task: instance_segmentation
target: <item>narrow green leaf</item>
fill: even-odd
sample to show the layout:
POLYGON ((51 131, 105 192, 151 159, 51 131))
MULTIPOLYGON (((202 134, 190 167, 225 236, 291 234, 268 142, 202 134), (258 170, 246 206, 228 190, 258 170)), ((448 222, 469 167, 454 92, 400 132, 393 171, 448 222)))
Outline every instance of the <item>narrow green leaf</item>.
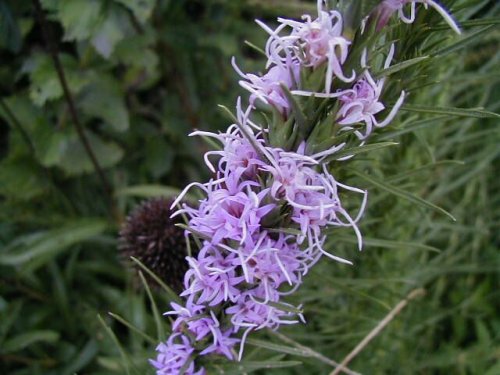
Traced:
POLYGON ((158 341, 147 334, 129 322, 119 315, 111 312, 108 312, 109 315, 124 325, 132 331, 136 333, 147 341, 151 344, 154 345, 158 343, 158 341))
POLYGON ((304 139, 308 131, 308 125, 306 117, 296 99, 296 96, 292 95, 289 89, 285 84, 281 84, 280 86, 292 108, 292 113, 295 119, 295 122, 298 126, 300 130, 300 139, 304 139))
POLYGON ((386 183, 372 176, 367 175, 358 171, 353 171, 353 173, 359 177, 375 186, 392 194, 407 200, 420 206, 430 208, 441 213, 446 215, 454 221, 456 221, 453 215, 452 215, 445 210, 423 199, 408 192, 386 183))
POLYGON ((164 327, 163 323, 162 316, 159 311, 155 300, 152 294, 149 286, 141 270, 139 274, 141 281, 150 301, 151 307, 157 330, 157 337, 159 342, 163 342, 166 338, 165 336, 164 327))
MULTIPOLYGON (((462 29, 472 27, 485 26, 492 25, 496 25, 500 24, 500 18, 488 18, 484 19, 478 19, 463 21, 460 22, 460 26, 462 29)), ((439 31, 448 30, 449 26, 447 24, 443 24, 441 25, 434 25, 427 28, 427 30, 432 31, 439 31)))
POLYGON ((99 349, 99 345, 95 339, 90 339, 81 349, 74 357, 70 363, 65 368, 61 373, 61 375, 73 375, 79 373, 81 369, 88 365, 96 356, 99 349))
POLYGON ((107 227, 107 223, 98 219, 92 220, 86 220, 76 221, 57 229, 35 233, 19 242, 13 242, 0 255, 0 264, 15 266, 25 265, 32 272, 54 258, 53 257, 77 243, 88 240, 102 233, 107 227))
MULTIPOLYGON (((181 190, 177 188, 168 186, 156 185, 152 184, 150 185, 139 185, 131 186, 119 189, 114 193, 118 196, 134 196, 143 198, 160 197, 174 198, 180 194, 181 190)), ((192 196, 188 200, 195 200, 192 196)))
POLYGON ((268 305, 275 308, 285 312, 288 312, 296 314, 302 314, 303 312, 303 310, 294 306, 287 304, 279 302, 268 301, 267 304, 268 305))
POLYGON ((122 368, 124 368, 126 375, 130 375, 130 365, 131 361, 129 357, 126 353, 117 337, 116 336, 113 331, 106 323, 100 314, 98 314, 97 317, 99 322, 103 327, 108 335, 116 346, 122 358, 121 365, 122 368))
POLYGON ((267 57, 267 55, 265 51, 261 48, 259 47, 247 40, 245 40, 244 43, 251 48, 260 53, 263 57, 267 57))
POLYGON ((142 263, 141 261, 134 257, 131 257, 131 260, 135 263, 151 277, 164 289, 171 301, 173 301, 180 304, 182 301, 178 295, 167 285, 153 272, 142 263))
POLYGON ((59 333, 51 330, 37 330, 20 334, 4 342, 1 349, 4 352, 14 352, 25 348, 37 342, 54 343, 59 340, 59 333))
POLYGON ((385 77, 413 66, 418 64, 425 60, 429 59, 429 56, 421 56, 423 57, 419 57, 404 61, 400 63, 391 66, 385 69, 380 70, 373 73, 374 77, 379 78, 385 77))
POLYGON ((481 108, 474 108, 470 109, 449 107, 436 107, 432 106, 410 105, 403 105, 401 108, 402 111, 422 113, 431 114, 446 115, 462 117, 481 118, 500 118, 500 114, 488 111, 481 108))
POLYGON ((277 344, 267 341, 259 340, 250 338, 246 340, 247 344, 277 352, 294 355, 299 356, 307 357, 311 357, 311 353, 305 351, 298 348, 277 344))
POLYGON ((450 45, 438 50, 431 53, 430 56, 435 57, 440 56, 440 57, 464 48, 469 45, 483 37, 483 35, 493 29, 496 25, 490 25, 466 36, 460 39, 456 42, 450 45))
MULTIPOLYGON (((440 253, 442 251, 435 247, 413 242, 397 241, 382 239, 363 237, 363 245, 366 246, 381 247, 385 248, 400 249, 402 250, 410 248, 440 253)), ((336 234, 335 237, 335 241, 344 241, 348 243, 357 244, 357 238, 353 237, 344 236, 336 234)))
POLYGON ((237 123, 238 123, 238 119, 236 117, 226 106, 219 104, 218 107, 223 110, 223 111, 232 122, 237 123))
POLYGON ((380 142, 378 143, 370 144, 341 150, 338 152, 327 158, 326 158, 324 162, 329 162, 327 161, 338 159, 346 156, 362 154, 363 153, 370 152, 388 147, 393 146, 400 145, 396 142, 380 142))

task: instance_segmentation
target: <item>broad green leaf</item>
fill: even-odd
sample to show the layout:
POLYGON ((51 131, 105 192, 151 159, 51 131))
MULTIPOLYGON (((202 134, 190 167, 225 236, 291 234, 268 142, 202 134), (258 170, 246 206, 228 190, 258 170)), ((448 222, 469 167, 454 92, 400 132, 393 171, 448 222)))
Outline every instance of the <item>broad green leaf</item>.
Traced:
POLYGON ((60 132, 55 132, 48 128, 45 128, 43 132, 42 137, 38 137, 37 144, 43 147, 37 147, 38 158, 43 166, 48 167, 52 167, 57 165, 60 163, 62 156, 61 147, 66 140, 67 134, 60 132))
POLYGON ((353 171, 354 174, 373 185, 392 194, 407 200, 416 204, 420 206, 430 208, 443 214, 449 217, 453 220, 456 221, 453 215, 452 215, 445 210, 415 195, 396 187, 386 183, 372 176, 369 176, 361 172, 357 171, 353 171))
POLYGON ((138 22, 145 23, 149 19, 153 11, 154 7, 156 3, 156 0, 115 0, 115 1, 124 5, 130 9, 133 13, 135 17, 140 21, 138 22))
POLYGON ((158 56, 151 47, 154 46, 155 40, 149 33, 140 35, 132 35, 121 41, 116 46, 112 58, 117 60, 130 67, 138 69, 131 69, 135 74, 131 74, 131 71, 126 77, 126 85, 137 85, 137 80, 139 79, 144 80, 144 69, 149 76, 153 76, 157 75, 159 60, 158 56), (140 50, 140 55, 136 52, 140 50), (129 79, 128 75, 133 75, 129 79))
POLYGON ((56 343, 59 339, 59 333, 51 330, 37 330, 29 332, 22 333, 12 338, 5 341, 2 345, 1 351, 6 352, 14 352, 25 348, 33 344, 38 342, 51 343, 56 343))
POLYGON ((102 10, 103 2, 96 0, 73 0, 69 1, 59 1, 57 7, 57 17, 63 25, 65 31, 64 40, 76 40, 81 41, 91 37, 95 29, 99 25, 102 15, 102 10))
MULTIPOLYGON (((58 99, 62 97, 63 93, 62 87, 52 59, 48 55, 36 54, 25 63, 23 70, 30 73, 31 84, 30 89, 30 98, 37 106, 42 106, 48 101, 58 99)), ((86 83, 85 76, 78 67, 78 63, 73 57, 66 54, 60 54, 60 59, 69 88, 72 94, 78 93, 86 83)))
POLYGON ((173 165, 174 151, 172 147, 160 136, 152 137, 146 141, 145 148, 145 166, 156 180, 158 179, 170 171, 173 165))
POLYGON ((11 160, 7 159, 0 162, 0 195, 10 198, 22 200, 28 200, 49 192, 50 183, 41 167, 29 158, 23 158, 21 159, 11 160))
POLYGON ((16 19, 13 14, 9 6, 6 2, 2 1, 0 4, 0 47, 5 47, 14 53, 16 53, 20 50, 22 43, 21 32, 18 24, 16 19))
POLYGON ((111 126, 115 130, 121 132, 126 131, 129 127, 129 116, 124 97, 124 93, 118 82, 117 82, 109 76, 102 75, 95 78, 95 80, 83 89, 78 99, 78 105, 87 116, 99 118, 106 124, 111 126))
POLYGON ((129 18, 125 11, 117 7, 109 7, 107 12, 106 12, 102 21, 96 28, 92 36, 91 42, 97 52, 107 59, 111 56, 118 42, 124 39, 128 32, 129 27, 129 18))
MULTIPOLYGON (((78 136, 75 132, 70 132, 68 135, 60 139, 58 143, 52 144, 52 147, 56 147, 59 151, 60 157, 58 161, 57 166, 64 170, 69 175, 80 175, 86 173, 94 172, 94 167, 83 145, 78 136)), ((116 144, 112 142, 103 140, 97 135, 86 131, 87 138, 101 168, 108 168, 113 166, 121 160, 124 154, 123 150, 116 144)))

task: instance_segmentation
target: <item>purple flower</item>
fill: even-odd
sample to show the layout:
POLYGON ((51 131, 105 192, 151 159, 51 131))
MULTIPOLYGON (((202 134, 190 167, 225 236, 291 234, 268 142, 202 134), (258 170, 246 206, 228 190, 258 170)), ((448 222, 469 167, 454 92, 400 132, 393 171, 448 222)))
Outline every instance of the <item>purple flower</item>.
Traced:
POLYGON ((188 361, 191 361, 184 373, 188 375, 202 375, 206 374, 205 370, 202 368, 196 371, 194 363, 190 357, 193 354, 194 350, 188 338, 180 333, 173 333, 166 342, 159 344, 156 349, 158 353, 156 360, 150 360, 150 362, 156 369, 156 375, 168 375, 179 374, 181 369, 185 366, 188 361))
MULTIPOLYGON (((210 151, 205 154, 205 163, 213 173, 216 173, 216 169, 209 159, 213 156, 219 157, 218 170, 223 172, 224 177, 228 177, 230 173, 234 172, 236 176, 251 180, 255 178, 257 173, 258 168, 264 164, 257 153, 254 147, 250 144, 248 140, 242 136, 236 126, 231 126, 225 133, 215 134, 210 132, 198 131, 191 133, 190 136, 198 135, 215 138, 223 144, 223 150, 214 151, 210 151)), ((258 141, 262 143, 263 139, 258 141)))
POLYGON ((206 355, 211 353, 220 354, 226 356, 230 360, 234 360, 234 356, 231 350, 236 343, 240 342, 240 340, 236 338, 231 336, 233 333, 233 329, 229 329, 223 332, 219 329, 216 329, 213 334, 213 340, 212 344, 202 351, 199 355, 206 355))
POLYGON ((316 260, 323 254, 335 260, 345 263, 351 262, 333 255, 325 251, 322 246, 324 241, 321 232, 325 226, 348 226, 353 228, 358 238, 359 247, 361 250, 362 242, 361 235, 356 224, 363 213, 367 192, 338 183, 328 171, 325 164, 322 164, 322 173, 313 168, 321 164, 313 158, 303 155, 303 147, 295 153, 281 150, 268 148, 269 154, 273 156, 271 164, 265 168, 273 177, 270 195, 276 199, 283 199, 293 208, 292 221, 298 224, 302 234, 296 238, 299 245, 307 239, 308 246, 306 250, 309 257, 316 260), (338 194, 338 186, 363 195, 363 201, 360 211, 354 220, 342 206, 338 194), (343 222, 340 218, 344 218, 348 222, 343 222))
MULTIPOLYGON (((206 199, 201 202, 200 206, 197 210, 189 209, 180 210, 187 213, 191 218, 189 224, 191 228, 211 238, 211 243, 218 244, 225 240, 234 240, 243 243, 247 237, 258 231, 260 227, 261 219, 271 211, 275 206, 275 204, 261 204, 269 191, 265 189, 257 193, 253 192, 250 188, 250 183, 243 182, 234 189, 221 188, 212 190, 206 199)), ((231 181, 230 177, 226 182, 231 181)))
POLYGON ((185 290, 180 296, 189 296, 188 301, 192 301, 197 304, 207 303, 212 307, 224 301, 230 301, 235 302, 241 292, 237 287, 245 278, 236 272, 237 255, 232 253, 225 256, 214 246, 206 241, 204 247, 201 249, 197 259, 186 257, 191 268, 186 272, 185 279, 185 290))
POLYGON ((212 312, 209 316, 205 311, 205 307, 201 305, 196 305, 191 300, 187 300, 186 307, 173 303, 170 305, 175 309, 164 314, 165 315, 178 315, 177 319, 173 322, 172 329, 175 332, 181 332, 185 327, 194 335, 197 341, 201 340, 214 331, 220 325, 217 319, 212 312))
POLYGON ((344 125, 350 125, 362 122, 366 123, 366 131, 364 135, 357 131, 355 133, 360 139, 364 139, 370 135, 374 121, 376 123, 375 115, 385 109, 385 107, 379 100, 382 88, 382 85, 376 83, 372 80, 365 79, 363 78, 356 83, 354 87, 339 98, 342 105, 338 113, 339 124, 344 125))
MULTIPOLYGON (((379 100, 385 83, 385 78, 375 81, 367 68, 367 52, 362 54, 361 62, 361 66, 366 69, 362 78, 357 81, 352 89, 344 90, 338 98, 341 105, 337 115, 338 124, 342 125, 344 130, 349 130, 353 129, 352 125, 364 123, 366 127, 364 134, 360 130, 355 130, 354 133, 360 140, 365 140, 371 134, 373 127, 382 128, 389 124, 394 118, 403 103, 406 93, 402 91, 399 98, 386 118, 380 122, 376 119, 375 115, 384 110, 386 106, 379 100)), ((392 44, 384 64, 384 69, 389 68, 395 52, 394 44, 392 44)))
MULTIPOLYGON (((244 333, 241 341, 238 359, 241 360, 244 346, 247 335, 252 331, 264 328, 278 329, 281 324, 289 325, 298 323, 295 313, 288 311, 284 311, 263 301, 267 292, 260 286, 243 293, 236 304, 226 309, 225 313, 231 316, 231 322, 235 328, 235 331, 242 329, 244 333)), ((279 302, 279 294, 275 291, 270 298, 270 302, 279 302)), ((294 306, 281 303, 284 307, 291 308, 294 306)), ((301 321, 304 321, 302 314, 297 315, 301 321)))
POLYGON ((260 99, 263 103, 273 105, 282 115, 287 116, 290 112, 291 106, 285 94, 281 85, 285 85, 290 90, 297 88, 300 76, 299 74, 300 66, 298 62, 288 58, 286 64, 280 64, 272 66, 263 76, 259 76, 249 73, 245 74, 238 68, 233 57, 232 63, 234 68, 241 77, 245 79, 240 81, 240 85, 251 93, 250 100, 250 104, 253 106, 256 99, 260 99))
POLYGON ((322 1, 318 1, 318 17, 314 20, 308 15, 303 16, 303 22, 288 19, 278 18, 281 25, 274 31, 260 21, 257 22, 271 35, 265 49, 268 57, 268 63, 283 64, 292 56, 292 60, 299 60, 302 66, 316 68, 326 62, 327 68, 325 84, 325 92, 330 93, 333 78, 337 78, 345 82, 352 82, 355 78, 355 72, 348 78, 344 73, 342 67, 348 56, 348 47, 352 43, 342 36, 343 28, 342 15, 336 11, 325 12, 322 8, 322 1), (279 37, 279 33, 286 27, 292 28, 290 36, 279 37))
POLYGON ((395 12, 398 12, 398 17, 405 23, 413 23, 415 19, 416 7, 414 6, 418 3, 423 4, 426 9, 430 6, 436 10, 457 34, 461 34, 460 28, 449 13, 439 4, 433 0, 385 0, 376 8, 375 13, 378 18, 377 21, 377 31, 380 31, 384 27, 395 12), (410 14, 408 17, 404 12, 404 7, 406 4, 410 4, 410 14))
POLYGON ((302 274, 306 273, 308 268, 308 259, 298 246, 294 237, 290 235, 279 234, 276 239, 270 238, 267 232, 263 232, 257 241, 249 240, 244 248, 240 250, 243 254, 241 264, 246 282, 252 285, 260 285, 264 292, 264 302, 269 301, 276 291, 281 294, 278 290, 284 284, 292 285, 292 289, 296 289, 301 283, 301 278, 302 274))

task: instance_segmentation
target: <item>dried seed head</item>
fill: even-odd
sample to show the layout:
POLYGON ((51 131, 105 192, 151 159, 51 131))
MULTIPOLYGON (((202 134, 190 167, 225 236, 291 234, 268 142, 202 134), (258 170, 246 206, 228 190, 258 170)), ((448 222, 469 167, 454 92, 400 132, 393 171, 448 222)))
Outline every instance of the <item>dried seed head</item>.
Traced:
POLYGON ((170 218, 172 213, 170 209, 172 201, 164 198, 155 198, 146 201, 133 210, 127 218, 120 231, 119 248, 123 257, 129 259, 132 255, 139 260, 175 291, 179 293, 182 289, 184 275, 188 268, 185 258, 187 254, 186 249, 186 240, 183 229, 174 225, 183 221, 180 217, 170 218))

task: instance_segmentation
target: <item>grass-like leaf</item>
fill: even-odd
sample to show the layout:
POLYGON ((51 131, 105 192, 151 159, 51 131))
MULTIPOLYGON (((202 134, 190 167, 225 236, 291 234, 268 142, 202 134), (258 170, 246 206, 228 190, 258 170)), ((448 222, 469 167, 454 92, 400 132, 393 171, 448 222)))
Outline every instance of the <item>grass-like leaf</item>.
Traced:
POLYGON ((386 183, 374 177, 370 176, 358 171, 353 171, 354 174, 373 185, 374 186, 379 188, 392 194, 407 200, 418 205, 423 207, 430 208, 447 216, 454 221, 456 221, 455 217, 448 212, 442 208, 415 195, 396 187, 386 183))
POLYGON ((443 48, 431 53, 430 52, 430 56, 435 57, 441 57, 446 55, 457 51, 466 47, 470 45, 478 40, 483 37, 483 35, 491 31, 496 25, 490 25, 483 28, 460 39, 456 42, 443 48))
POLYGON ((288 354, 305 357, 310 357, 311 353, 308 352, 295 347, 286 346, 281 344, 276 344, 269 341, 260 340, 256 339, 248 338, 246 341, 247 344, 258 347, 281 353, 288 354))
POLYGON ((54 257, 77 243, 88 240, 102 233, 108 226, 105 221, 98 219, 71 222, 61 228, 35 233, 12 242, 0 255, 0 264, 14 266, 24 266, 25 272, 31 272, 51 261, 54 257))
POLYGON ((123 361, 122 362, 122 366, 125 371, 126 374, 129 375, 131 374, 130 370, 131 360, 129 356, 124 349, 113 331, 106 323, 99 313, 97 316, 99 322, 102 326, 117 348, 123 361))
POLYGON ((134 257, 131 257, 131 260, 135 263, 152 278, 165 291, 170 300, 176 302, 176 303, 180 303, 182 302, 179 296, 167 285, 153 272, 147 267, 138 259, 134 257))
POLYGON ((177 188, 167 186, 157 185, 138 185, 134 186, 131 186, 120 189, 114 193, 118 196, 134 196, 143 198, 158 197, 163 197, 172 198, 177 196, 180 194, 181 190, 177 188))
POLYGON ((376 78, 380 78, 385 77, 408 68, 416 65, 424 61, 429 59, 429 56, 423 56, 401 62, 379 71, 374 72, 373 74, 376 78))
POLYGON ((159 311, 157 305, 147 281, 144 276, 143 272, 139 270, 139 275, 144 288, 146 291, 151 307, 153 314, 154 320, 156 325, 158 341, 163 342, 166 337, 166 333, 164 327, 162 316, 159 311))
POLYGON ((109 315, 127 327, 132 331, 136 333, 147 341, 151 344, 153 344, 153 345, 158 343, 158 341, 147 334, 135 326, 119 315, 111 312, 108 312, 109 315))
POLYGON ((401 108, 402 111, 414 112, 419 113, 444 115, 461 117, 482 118, 491 118, 500 119, 500 114, 488 111, 481 108, 476 108, 468 109, 464 108, 442 107, 429 106, 417 105, 403 105, 401 108))
POLYGON ((330 157, 325 159, 324 162, 328 162, 329 159, 333 159, 333 160, 352 155, 356 155, 364 153, 371 152, 388 147, 395 146, 400 143, 394 142, 379 142, 375 143, 356 147, 344 149, 341 150, 330 157))
POLYGON ((36 331, 25 332, 13 337, 2 344, 2 352, 7 353, 17 351, 25 348, 37 342, 54 343, 58 341, 59 337, 59 333, 51 330, 34 330, 36 331))

